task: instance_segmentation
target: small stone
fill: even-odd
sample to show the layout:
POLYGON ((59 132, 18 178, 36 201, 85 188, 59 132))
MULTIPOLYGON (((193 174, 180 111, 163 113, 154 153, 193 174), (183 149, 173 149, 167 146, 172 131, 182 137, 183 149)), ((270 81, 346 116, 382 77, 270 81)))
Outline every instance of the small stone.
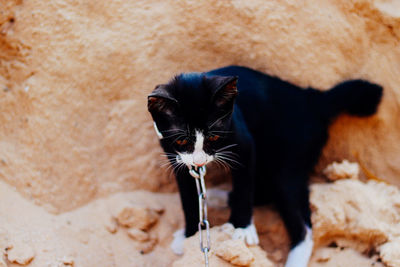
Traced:
POLYGON ((115 219, 111 217, 105 224, 105 226, 106 230, 112 234, 115 234, 116 233, 118 229, 118 225, 115 219))
POLYGON ((74 261, 71 257, 65 256, 64 256, 61 261, 63 261, 61 262, 65 265, 63 266, 74 266, 74 261))
POLYGON ((0 258, 0 267, 7 267, 7 265, 3 258, 1 256, 0 258))
POLYGON ((7 258, 10 262, 15 263, 22 265, 26 265, 30 263, 34 258, 35 257, 35 253, 33 249, 29 246, 23 243, 16 245, 6 251, 7 258))
POLYGON ((274 252, 270 254, 270 258, 277 262, 281 261, 283 258, 283 252, 281 250, 278 250, 274 251, 274 252))
POLYGON ((141 244, 143 244, 140 249, 140 253, 142 254, 146 254, 152 251, 153 251, 154 248, 158 242, 159 241, 155 238, 153 239, 151 239, 147 242, 141 244))
POLYGON ((327 177, 329 180, 333 181, 341 179, 358 179, 360 170, 360 167, 358 163, 352 163, 347 160, 343 160, 341 163, 337 162, 333 162, 333 163, 328 165, 323 171, 323 172, 327 177))
POLYGON ((12 246, 10 239, 9 234, 4 228, 0 227, 0 249, 2 250, 6 249, 6 250, 11 248, 12 246))
POLYGON ((128 228, 134 227, 146 231, 148 230, 158 221, 159 215, 155 210, 146 207, 140 206, 132 206, 130 207, 126 207, 121 210, 118 214, 116 218, 117 222, 121 225, 128 228))
POLYGON ((129 237, 133 239, 134 240, 138 241, 143 242, 150 240, 150 235, 147 233, 139 229, 133 228, 132 228, 127 231, 129 237))
POLYGON ((330 260, 331 256, 331 254, 329 250, 323 249, 319 249, 321 250, 318 250, 315 256, 317 262, 326 262, 330 260))
POLYGON ((216 250, 216 255, 228 262, 234 265, 241 266, 249 266, 254 261, 254 257, 249 249, 242 240, 226 240, 217 245, 216 250))
POLYGON ((156 205, 152 205, 151 208, 153 210, 159 214, 163 214, 165 210, 166 209, 162 206, 158 204, 154 204, 156 205))

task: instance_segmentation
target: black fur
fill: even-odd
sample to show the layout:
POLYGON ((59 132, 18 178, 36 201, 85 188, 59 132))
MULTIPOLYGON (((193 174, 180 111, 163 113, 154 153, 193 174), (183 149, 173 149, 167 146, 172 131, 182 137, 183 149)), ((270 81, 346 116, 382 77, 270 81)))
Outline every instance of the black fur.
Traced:
MULTIPOLYGON (((230 222, 236 227, 245 227, 250 224, 254 205, 272 202, 276 205, 290 234, 292 247, 304 239, 306 224, 311 228, 308 183, 308 177, 314 166, 328 137, 328 127, 333 118, 343 112, 360 116, 370 115, 375 112, 382 96, 382 88, 378 85, 361 80, 348 81, 340 84, 328 91, 322 92, 311 88, 303 89, 279 79, 245 67, 230 66, 203 73, 180 74, 167 84, 158 86, 149 97, 149 111, 164 137, 160 142, 172 164, 176 164, 175 153, 182 151, 193 151, 193 135, 195 129, 202 129, 207 138, 214 135, 220 135, 219 141, 205 141, 204 148, 207 154, 212 154, 225 147, 231 155, 237 155, 237 159, 231 157, 226 161, 231 167, 233 188, 228 202, 231 208, 230 222), (184 145, 176 145, 177 138, 184 138, 188 142, 184 145)), ((197 231, 198 217, 197 196, 194 179, 189 175, 186 167, 178 166, 175 170, 186 221, 186 236, 191 236, 197 231)))

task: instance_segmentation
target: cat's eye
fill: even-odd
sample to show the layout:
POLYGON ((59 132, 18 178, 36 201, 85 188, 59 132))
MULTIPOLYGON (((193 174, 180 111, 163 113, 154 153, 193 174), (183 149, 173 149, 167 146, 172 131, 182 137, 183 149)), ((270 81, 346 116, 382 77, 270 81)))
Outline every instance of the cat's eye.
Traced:
POLYGON ((207 138, 209 139, 207 140, 212 141, 216 141, 221 137, 218 135, 213 135, 207 138))
POLYGON ((180 139, 182 140, 178 140, 175 142, 179 145, 183 145, 187 144, 188 140, 187 142, 187 139, 180 139))

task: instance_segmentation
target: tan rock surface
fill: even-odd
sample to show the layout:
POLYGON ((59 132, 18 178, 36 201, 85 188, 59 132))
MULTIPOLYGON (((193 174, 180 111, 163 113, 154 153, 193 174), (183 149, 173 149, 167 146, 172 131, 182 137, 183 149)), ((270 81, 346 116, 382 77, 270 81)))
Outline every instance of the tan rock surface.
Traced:
POLYGON ((380 258, 381 256, 383 262, 387 264, 389 266, 400 266, 400 238, 396 236, 396 238, 384 244, 380 247, 380 258))
MULTIPOLYGON (((210 229, 211 244, 212 248, 210 252, 208 253, 210 266, 228 267, 230 266, 271 267, 275 265, 267 258, 266 253, 258 246, 247 247, 242 240, 230 240, 230 235, 223 231, 221 227, 218 226, 210 229)), ((184 255, 179 259, 173 263, 172 267, 184 267, 188 266, 199 267, 204 266, 204 256, 201 252, 199 246, 199 238, 198 233, 195 235, 185 240, 184 247, 184 255)))
POLYGON ((16 263, 20 265, 26 265, 28 264, 34 259, 35 255, 35 251, 33 250, 31 245, 27 244, 26 244, 20 240, 15 244, 14 244, 6 249, 7 260, 12 263, 16 263))
POLYGON ((159 214, 154 210, 145 206, 140 206, 136 205, 136 206, 125 207, 117 214, 116 219, 119 224, 125 227, 131 228, 132 227, 142 230, 146 231, 152 227, 159 219, 159 214))
MULTIPOLYGON (((178 195, 154 193, 140 191, 128 193, 116 193, 111 196, 96 200, 75 210, 57 215, 51 214, 22 197, 7 184, 0 182, 0 194, 2 198, 0 205, 0 250, 10 252, 14 249, 19 249, 21 255, 27 255, 34 250, 34 257, 29 265, 34 267, 55 266, 59 264, 79 266, 156 266, 188 266, 188 262, 200 265, 204 255, 200 253, 197 235, 185 241, 185 255, 180 258, 174 255, 169 247, 174 231, 182 227, 183 221, 178 195), (138 206, 163 210, 158 222, 146 232, 139 232, 138 228, 127 228, 121 227, 115 232, 111 232, 104 226, 114 217, 113 213, 126 207, 127 203, 131 206, 138 206)), ((398 266, 399 258, 399 190, 392 186, 371 182, 364 184, 356 180, 340 180, 332 184, 312 185, 312 197, 315 248, 310 267, 353 266, 367 266, 360 263, 380 265, 377 261, 378 257, 389 267, 398 266), (336 243, 339 248, 325 248, 332 243, 336 243), (374 251, 378 253, 370 258, 366 254, 374 251), (375 199, 369 198, 371 193, 375 199)), ((272 208, 262 207, 255 210, 254 220, 260 237, 261 246, 247 247, 229 239, 229 234, 219 231, 219 227, 214 227, 211 232, 212 244, 210 259, 212 266, 234 266, 230 263, 246 266, 283 266, 288 250, 288 241, 282 222, 272 208), (242 257, 251 253, 252 257, 242 257)), ((227 208, 215 210, 211 207, 209 215, 213 225, 219 225, 225 222, 229 212, 227 208)), ((11 254, 6 254, 9 260, 17 261, 11 254)), ((32 257, 18 256, 21 260, 32 257)))
POLYGON ((361 254, 355 250, 350 248, 341 249, 339 248, 321 248, 314 252, 314 254, 308 267, 385 267, 385 265, 381 263, 376 259, 371 258, 367 258, 366 256, 361 254))
POLYGON ((240 240, 234 240, 228 239, 217 244, 215 249, 216 253, 215 254, 219 257, 232 264, 232 265, 243 266, 250 266, 254 260, 254 256, 244 242, 240 240))
POLYGON ((400 190, 396 187, 372 181, 365 184, 354 180, 339 180, 332 184, 314 184, 312 187, 311 201, 313 209, 312 222, 313 220, 313 237, 317 247, 323 245, 327 245, 334 243, 340 247, 351 247, 364 253, 368 253, 372 251, 377 251, 383 262, 389 266, 398 266, 400 257, 399 251, 400 229, 400 190))
MULTIPOLYGON (((78 209, 58 215, 51 214, 41 207, 35 205, 23 198, 14 190, 3 182, 0 182, 0 224, 3 230, 0 231, 0 250, 4 252, 7 247, 12 247, 10 253, 15 249, 19 250, 21 254, 26 255, 31 250, 35 251, 35 256, 28 266, 32 267, 59 266, 67 265, 73 262, 74 266, 98 266, 111 267, 132 266, 136 267, 149 266, 168 266, 175 257, 169 247, 172 238, 171 234, 176 228, 181 226, 182 219, 179 204, 179 197, 175 194, 157 194, 146 192, 116 193, 109 197, 96 200, 78 209), (124 207, 128 203, 139 205, 160 206, 164 207, 164 203, 169 203, 160 221, 150 230, 150 234, 158 235, 155 241, 148 242, 136 241, 129 237, 127 232, 120 230, 113 234, 103 226, 112 216, 112 211, 124 207), (29 245, 29 249, 21 249, 23 244, 29 245), (152 250, 154 255, 145 254, 152 250)), ((8 260, 26 257, 17 257, 9 258, 13 255, 8 254, 8 260)), ((16 267, 16 264, 9 264, 10 267, 16 267)))
POLYGON ((328 165, 323 171, 324 174, 329 180, 334 181, 340 179, 358 179, 359 177, 360 172, 360 168, 359 164, 352 162, 347 161, 349 160, 344 160, 341 162, 334 162, 328 165))
POLYGON ((150 235, 146 232, 139 229, 134 228, 130 228, 132 229, 127 230, 128 236, 135 240, 142 242, 147 241, 150 239, 150 235))
POLYGON ((333 160, 354 159, 355 152, 366 167, 385 180, 399 185, 400 163, 400 128, 399 117, 400 54, 399 37, 400 13, 394 1, 374 0, 341 0, 304 3, 290 0, 280 1, 171 1, 97 1, 92 3, 62 0, 2 1, 0 48, 0 178, 10 184, 27 197, 55 212, 70 210, 101 196, 114 192, 140 189, 169 191, 174 187, 171 176, 160 167, 162 158, 146 107, 146 95, 159 83, 165 82, 175 73, 183 71, 200 71, 229 64, 245 65, 276 75, 302 86, 313 86, 324 90, 344 79, 365 78, 383 85, 386 92, 377 116, 365 119, 344 116, 337 120, 331 130, 331 138, 319 165, 320 170, 333 160))
POLYGON ((7 265, 5 261, 4 261, 2 257, 0 257, 0 267, 7 267, 7 265))

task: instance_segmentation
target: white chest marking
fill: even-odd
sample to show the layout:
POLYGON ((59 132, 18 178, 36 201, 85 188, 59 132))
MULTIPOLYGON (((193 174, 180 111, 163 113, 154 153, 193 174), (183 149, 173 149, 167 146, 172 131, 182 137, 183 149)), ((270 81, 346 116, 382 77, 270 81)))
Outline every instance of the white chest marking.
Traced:
POLYGON ((204 140, 204 136, 201 132, 197 131, 196 132, 196 139, 195 144, 194 153, 203 151, 204 140))
POLYGON ((159 139, 162 139, 163 137, 163 136, 160 131, 159 131, 157 126, 155 122, 153 122, 154 128, 159 139))
POLYGON ((288 256, 288 258, 286 262, 285 267, 307 267, 308 265, 309 259, 312 253, 313 248, 312 229, 306 226, 306 235, 304 240, 293 248, 290 252, 288 256))

